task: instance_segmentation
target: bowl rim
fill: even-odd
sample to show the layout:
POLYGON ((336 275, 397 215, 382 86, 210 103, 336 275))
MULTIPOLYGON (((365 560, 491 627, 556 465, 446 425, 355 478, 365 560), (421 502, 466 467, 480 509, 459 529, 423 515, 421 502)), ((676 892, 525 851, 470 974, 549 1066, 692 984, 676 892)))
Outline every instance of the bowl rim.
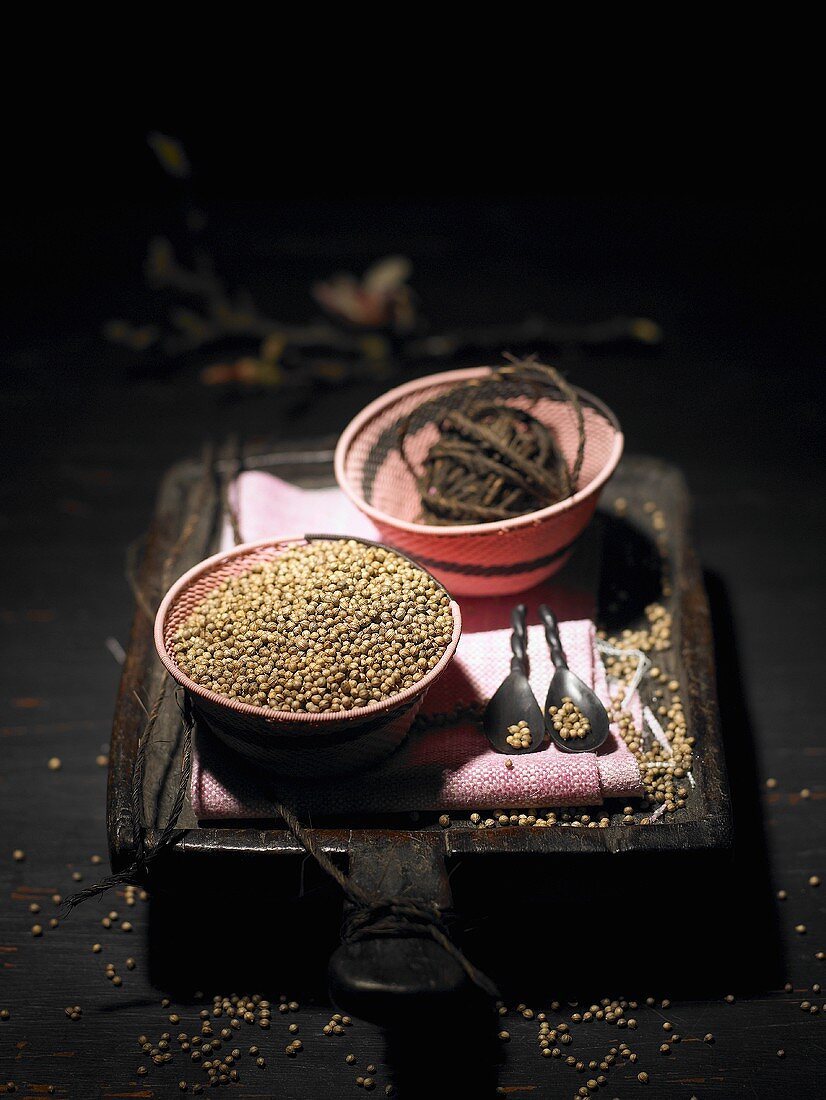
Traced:
POLYGON ((314 534, 259 540, 242 544, 213 555, 196 564, 173 583, 160 603, 155 619, 153 635, 157 653, 165 668, 176 681, 197 697, 235 712, 259 718, 273 724, 278 723, 324 725, 368 718, 393 711, 424 693, 443 672, 454 656, 462 631, 462 620, 460 608, 441 583, 428 569, 393 547, 374 541, 352 536, 314 534), (346 541, 351 540, 370 546, 378 546, 406 559, 433 579, 449 595, 453 626, 451 639, 437 664, 420 680, 390 698, 346 711, 332 712, 281 711, 252 705, 229 698, 202 686, 188 677, 167 652, 164 637, 165 624, 170 609, 183 591, 192 585, 194 581, 222 563, 267 547, 280 548, 310 541, 346 541))
POLYGON ((566 499, 550 506, 507 519, 474 524, 430 525, 401 519, 374 507, 350 487, 345 471, 346 458, 353 441, 369 422, 389 405, 401 397, 443 382, 459 382, 481 377, 492 372, 495 368, 484 366, 449 371, 426 375, 390 389, 363 408, 345 428, 336 445, 334 456, 334 474, 339 488, 358 509, 378 523, 416 534, 444 538, 458 535, 498 533, 536 524, 573 508, 599 490, 614 472, 624 449, 624 436, 617 415, 599 398, 580 387, 572 386, 576 393, 587 400, 614 428, 615 435, 610 454, 600 471, 588 484, 566 499))

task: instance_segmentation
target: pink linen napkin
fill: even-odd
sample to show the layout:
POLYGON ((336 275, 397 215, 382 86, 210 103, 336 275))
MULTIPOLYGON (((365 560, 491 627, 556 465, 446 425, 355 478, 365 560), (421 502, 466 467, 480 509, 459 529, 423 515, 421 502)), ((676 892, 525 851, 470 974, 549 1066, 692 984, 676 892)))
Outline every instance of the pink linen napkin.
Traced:
MULTIPOLYGON (((643 792, 637 763, 613 726, 607 742, 597 754, 566 754, 552 745, 537 753, 512 756, 512 768, 505 767, 506 756, 495 752, 475 725, 466 723, 412 735, 388 760, 367 772, 333 781, 299 782, 264 774, 244 761, 209 734, 200 733, 193 763, 192 802, 198 820, 273 818, 277 815, 272 798, 285 801, 302 814, 380 813, 413 810, 481 811, 493 808, 598 805, 606 798, 636 796, 643 792)), ((235 486, 235 504, 244 541, 316 532, 376 537, 375 528, 337 489, 302 490, 261 472, 242 473, 235 486)), ((420 712, 422 716, 453 710, 459 705, 487 701, 510 670, 510 614, 514 597, 462 599, 463 633, 453 662, 428 694, 420 712)), ((608 688, 604 667, 595 646, 595 629, 588 618, 560 622, 560 635, 569 666, 607 702, 608 688)), ((588 595, 566 589, 555 578, 522 597, 535 623, 537 605, 545 598, 561 614, 582 612, 588 595)), ((542 626, 533 624, 528 630, 530 680, 538 701, 543 704, 553 670, 542 626)), ((638 727, 641 723, 641 705, 635 695, 631 709, 638 727)))

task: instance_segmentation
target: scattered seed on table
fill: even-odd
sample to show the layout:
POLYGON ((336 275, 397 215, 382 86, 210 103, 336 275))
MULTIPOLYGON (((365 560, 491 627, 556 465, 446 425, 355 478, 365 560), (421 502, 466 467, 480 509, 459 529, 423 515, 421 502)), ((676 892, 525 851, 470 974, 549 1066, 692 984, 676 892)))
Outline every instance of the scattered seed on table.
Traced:
POLYGON ((777 1057, 782 1058, 784 1058, 786 1053, 784 1049, 778 1049, 777 1052, 777 1057))
POLYGON ((24 861, 26 857, 25 851, 21 849, 15 849, 12 854, 14 861, 19 862, 24 861))
POLYGON ((510 1040, 510 1035, 508 1031, 503 1030, 498 1033, 498 1038, 504 1042, 510 1040))
POLYGON ((93 854, 90 858, 90 863, 94 865, 99 865, 104 861, 100 855, 93 854))
POLYGON ((806 799, 810 798, 811 794, 811 790, 807 788, 803 788, 800 792, 801 799, 806 799))
POLYGON ((801 923, 796 925, 794 929, 796 933, 801 935, 806 933, 807 929, 806 925, 801 923))
POLYGON ((81 872, 77 871, 73 871, 71 876, 74 882, 78 882, 82 881, 83 877, 81 872))
POLYGON ((780 889, 782 890, 778 890, 776 895, 779 900, 787 900, 788 895, 786 890, 780 889))
POLYGON ((712 1044, 714 1041, 714 1037, 712 1033, 707 1033, 702 1040, 706 1043, 712 1044))
POLYGON ((31 933, 33 937, 39 937, 43 935, 43 930, 42 925, 36 924, 31 927, 31 933))
POLYGON ((649 1077, 648 1073, 644 1071, 640 1071, 637 1076, 638 1081, 642 1083, 646 1083, 649 1081, 649 1077))
POLYGON ((10 1011, 6 1008, 2 1008, 4 1009, 0 1009, 0 1020, 8 1020, 10 1017, 10 1011))
POLYGON ((438 824, 443 828, 449 827, 451 823, 449 815, 445 814, 441 814, 438 820, 438 824))
POLYGON ((96 764, 101 767, 105 767, 108 766, 109 760, 108 756, 104 754, 98 754, 95 759, 96 764))
POLYGON ((724 998, 726 1002, 730 1004, 735 1002, 735 998, 732 994, 728 994, 724 998))
POLYGON ((55 756, 48 760, 48 766, 49 770, 55 771, 60 770, 62 766, 62 762, 60 758, 55 756))
POLYGON ((128 921, 123 921, 120 926, 121 930, 126 933, 129 933, 133 931, 133 925, 128 921))
POLYGON ((355 1055, 351 1053, 346 1055, 344 1060, 346 1064, 351 1065, 355 1064, 356 1060, 357 1060, 355 1055))
POLYGON ((807 883, 812 887, 818 887, 821 882, 820 878, 816 875, 811 875, 807 883))
POLYGON ((136 965, 136 959, 130 957, 126 959, 125 965, 130 971, 135 969, 136 965))

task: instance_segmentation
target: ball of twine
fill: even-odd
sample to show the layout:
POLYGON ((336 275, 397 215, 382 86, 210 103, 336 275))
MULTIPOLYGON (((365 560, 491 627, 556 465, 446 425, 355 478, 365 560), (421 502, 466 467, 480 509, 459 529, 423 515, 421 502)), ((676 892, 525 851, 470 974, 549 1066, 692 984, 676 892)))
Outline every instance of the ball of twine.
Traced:
POLYGON ((584 458, 585 436, 584 418, 578 394, 555 368, 531 358, 518 360, 509 357, 509 364, 494 368, 487 377, 457 384, 434 402, 440 435, 429 450, 419 473, 404 451, 411 418, 407 417, 399 424, 399 446, 404 461, 414 475, 420 497, 422 522, 434 525, 469 524, 499 521, 514 518, 558 503, 575 493, 584 458), (552 386, 575 411, 579 441, 573 464, 569 467, 552 431, 528 410, 512 406, 490 394, 490 382, 519 383, 535 404, 552 386))

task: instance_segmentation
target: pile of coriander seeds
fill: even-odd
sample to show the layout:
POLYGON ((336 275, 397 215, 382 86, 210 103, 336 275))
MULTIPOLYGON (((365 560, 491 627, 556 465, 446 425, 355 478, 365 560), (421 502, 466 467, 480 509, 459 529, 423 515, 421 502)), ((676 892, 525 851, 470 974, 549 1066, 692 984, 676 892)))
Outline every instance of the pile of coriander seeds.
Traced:
POLYGON ((448 594, 430 575, 393 551, 354 540, 319 540, 290 547, 277 557, 252 564, 247 572, 224 581, 205 597, 174 635, 173 657, 183 672, 200 685, 230 699, 273 711, 342 712, 389 699, 420 681, 438 663, 451 641, 454 620, 448 594))
POLYGON ((554 729, 558 732, 563 740, 579 740, 587 736, 591 729, 589 720, 576 705, 569 696, 563 696, 561 707, 551 706, 548 712, 553 722, 554 729))

